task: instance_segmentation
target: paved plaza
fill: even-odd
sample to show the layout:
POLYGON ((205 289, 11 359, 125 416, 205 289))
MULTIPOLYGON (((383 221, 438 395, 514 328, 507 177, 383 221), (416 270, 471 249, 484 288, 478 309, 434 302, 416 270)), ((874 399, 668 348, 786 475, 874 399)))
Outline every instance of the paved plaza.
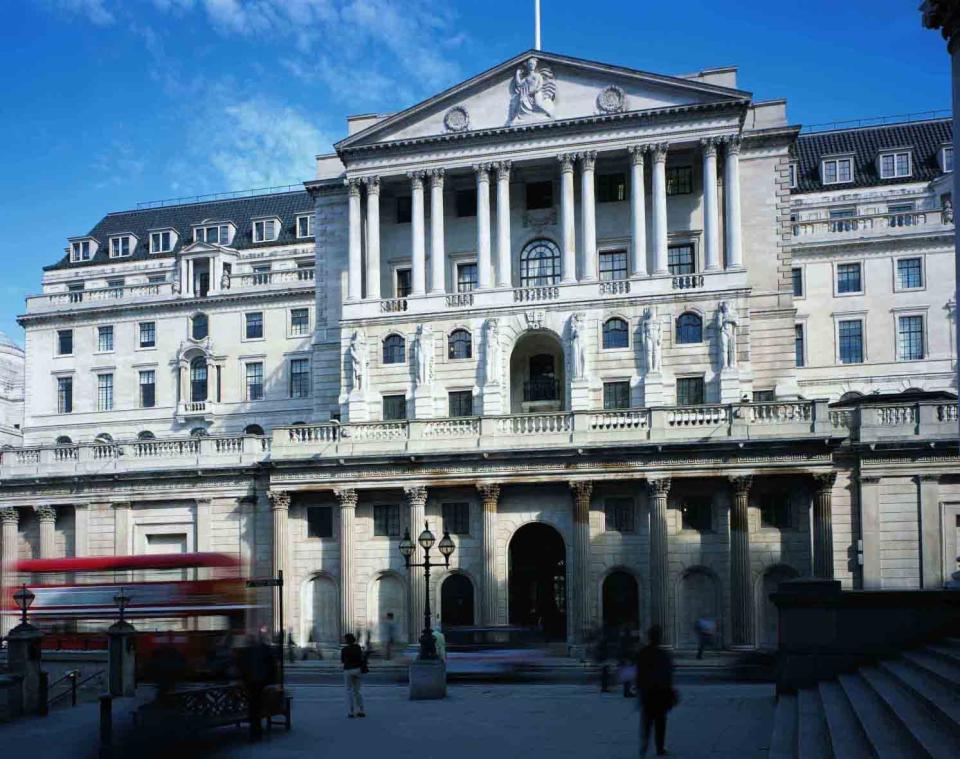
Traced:
MULTIPOLYGON (((248 744, 245 730, 223 729, 178 753, 246 757, 289 757, 300 756, 477 759, 524 757, 622 759, 638 755, 636 701, 616 694, 600 694, 595 687, 580 685, 452 685, 447 700, 436 702, 411 702, 403 685, 367 685, 364 693, 368 715, 365 720, 346 720, 342 688, 330 685, 299 685, 295 687, 294 728, 290 733, 277 729, 260 744, 248 744)), ((768 684, 706 684, 681 686, 681 702, 670 718, 667 749, 674 757, 766 757, 773 715, 773 687, 768 684)), ((44 720, 30 719, 0 727, 0 740, 4 757, 31 757, 43 745, 43 757, 88 757, 96 754, 97 719, 96 704, 86 704, 71 710, 58 710, 44 720)), ((117 714, 121 726, 125 715, 117 714)))

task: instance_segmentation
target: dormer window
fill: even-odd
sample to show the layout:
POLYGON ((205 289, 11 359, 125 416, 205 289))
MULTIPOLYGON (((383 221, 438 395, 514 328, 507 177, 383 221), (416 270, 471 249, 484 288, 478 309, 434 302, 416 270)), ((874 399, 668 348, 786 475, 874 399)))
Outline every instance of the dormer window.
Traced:
POLYGON ((115 258, 128 257, 131 255, 133 246, 132 239, 130 235, 110 237, 110 258, 115 258))
POLYGON ((846 157, 842 158, 833 158, 823 160, 821 165, 822 181, 824 185, 847 183, 852 182, 854 178, 852 157, 846 157))
POLYGON ((880 175, 881 179, 905 178, 911 176, 912 172, 911 150, 895 150, 880 153, 878 158, 880 175))
POLYGON ((80 240, 71 242, 70 255, 71 262, 89 261, 92 257, 93 249, 90 240, 80 240))
POLYGON ((314 236, 313 225, 313 214, 301 214, 296 217, 297 238, 308 238, 314 236))
POLYGON ((253 241, 257 243, 276 241, 279 235, 279 223, 277 219, 272 219, 258 220, 253 222, 253 241))
POLYGON ((953 149, 952 145, 945 145, 941 148, 940 155, 940 160, 941 168, 944 173, 949 173, 953 171, 953 149))
POLYGON ((194 228, 194 242, 204 242, 208 244, 227 245, 230 240, 230 225, 226 224, 219 224, 215 225, 207 225, 194 228))
POLYGON ((788 180, 790 189, 796 189, 798 186, 798 164, 795 162, 791 162, 789 165, 789 175, 788 180))
POLYGON ((167 253, 172 251, 175 244, 175 233, 171 230, 164 230, 150 233, 150 253, 153 254, 167 253))

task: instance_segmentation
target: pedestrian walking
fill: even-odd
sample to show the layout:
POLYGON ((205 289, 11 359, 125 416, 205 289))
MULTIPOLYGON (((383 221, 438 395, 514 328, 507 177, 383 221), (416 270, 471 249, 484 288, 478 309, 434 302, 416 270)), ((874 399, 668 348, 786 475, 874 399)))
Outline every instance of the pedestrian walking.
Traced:
POLYGON ((432 630, 432 634, 438 659, 445 663, 447 658, 446 641, 445 637, 441 630, 437 628, 432 630))
POLYGON ((363 718, 365 714, 361 690, 361 681, 362 675, 366 670, 366 657, 355 636, 349 633, 344 636, 345 645, 341 648, 341 662, 343 666, 345 684, 348 706, 348 718, 358 717, 363 718))
POLYGON ((636 679, 641 708, 640 733, 640 757, 646 756, 652 726, 654 730, 656 751, 658 756, 666 755, 665 742, 667 714, 679 700, 673 686, 673 664, 670 654, 661 647, 662 639, 662 629, 655 624, 649 629, 647 645, 641 649, 637 657, 637 666, 636 679))
POLYGON ((385 659, 389 661, 392 657, 392 652, 395 636, 395 629, 394 614, 388 611, 383 627, 383 638, 385 641, 385 659))
POLYGON ((695 631, 698 643, 697 659, 702 659, 704 648, 712 644, 716 629, 716 625, 714 620, 704 617, 699 617, 694 624, 695 631))

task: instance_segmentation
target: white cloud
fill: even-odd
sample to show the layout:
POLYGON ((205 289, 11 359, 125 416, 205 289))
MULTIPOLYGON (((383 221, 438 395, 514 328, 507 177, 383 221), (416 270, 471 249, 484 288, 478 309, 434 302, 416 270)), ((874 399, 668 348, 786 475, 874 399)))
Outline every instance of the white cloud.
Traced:
POLYGON ((45 4, 55 9, 71 15, 78 15, 86 18, 95 25, 104 26, 112 24, 115 20, 115 16, 106 6, 107 0, 44 0, 45 4))

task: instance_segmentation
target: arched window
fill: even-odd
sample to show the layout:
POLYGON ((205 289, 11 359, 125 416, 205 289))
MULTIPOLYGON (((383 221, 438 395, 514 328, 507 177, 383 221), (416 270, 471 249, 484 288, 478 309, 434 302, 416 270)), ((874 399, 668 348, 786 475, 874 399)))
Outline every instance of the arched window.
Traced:
POLYGON ((100 433, 95 436, 94 441, 95 444, 109 444, 113 443, 113 437, 108 433, 100 433))
POLYGON ((202 427, 193 428, 190 432, 190 436, 194 438, 201 438, 206 437, 210 434, 207 429, 202 427))
POLYGON ((71 438, 67 436, 58 436, 55 443, 58 446, 70 446, 74 444, 71 438))
POLYGON ((857 391, 849 391, 842 394, 839 399, 841 401, 849 401, 864 397, 862 393, 857 391))
POLYGON ((603 325, 602 339, 603 349, 627 348, 629 344, 628 327, 627 322, 623 319, 615 317, 607 320, 603 325))
POLYGON ((525 246, 520 255, 521 277, 521 287, 554 285, 559 281, 561 272, 561 254, 557 245, 548 239, 538 239, 532 241, 525 246))
POLYGON ((448 342, 448 357, 451 359, 468 359, 472 357, 472 341, 470 333, 464 329, 456 329, 449 335, 448 342))
POLYGON ((403 337, 397 334, 391 334, 383 341, 383 364, 396 364, 405 362, 405 341, 403 337))
POLYGON ((247 426, 244 430, 244 435, 264 436, 264 431, 262 427, 256 424, 252 424, 247 426))
POLYGON ((205 357, 197 357, 191 362, 190 369, 190 398, 191 402, 202 402, 207 400, 208 392, 208 374, 207 365, 205 357))
POLYGON ((202 340, 207 338, 209 333, 208 318, 205 314, 199 313, 192 317, 191 335, 194 340, 202 340))
POLYGON ((697 343, 702 342, 702 320, 700 316, 691 312, 685 312, 678 317, 676 324, 676 340, 678 344, 697 343))
POLYGON ((155 435, 151 431, 145 430, 138 433, 137 438, 138 441, 146 441, 155 440, 155 435))

